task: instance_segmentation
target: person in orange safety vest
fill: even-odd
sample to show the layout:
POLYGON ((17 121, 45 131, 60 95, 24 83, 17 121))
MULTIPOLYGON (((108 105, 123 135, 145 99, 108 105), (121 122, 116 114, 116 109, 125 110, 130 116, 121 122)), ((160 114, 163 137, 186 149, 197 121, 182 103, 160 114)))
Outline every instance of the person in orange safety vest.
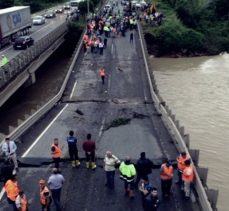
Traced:
POLYGON ((42 211, 50 211, 50 206, 52 201, 51 196, 51 195, 50 191, 46 185, 46 181, 43 179, 42 178, 39 182, 40 188, 40 202, 42 207, 42 211))
POLYGON ((55 137, 54 142, 51 147, 51 152, 52 156, 55 166, 55 168, 59 169, 59 163, 62 155, 62 151, 59 145, 59 141, 57 137, 56 139, 55 137))
POLYGON ((162 193, 164 197, 169 197, 171 189, 173 176, 173 167, 170 162, 171 161, 165 160, 163 164, 162 163, 160 171, 161 185, 162 193))
POLYGON ((19 194, 20 189, 15 175, 12 175, 11 179, 7 180, 4 186, 7 198, 8 203, 12 205, 14 211, 17 211, 16 203, 15 203, 17 195, 19 194))
POLYGON ((190 159, 185 161, 185 167, 182 174, 182 179, 184 186, 184 190, 185 196, 188 200, 189 199, 191 191, 190 186, 191 188, 191 184, 193 181, 194 177, 194 173, 193 166, 190 159))
POLYGON ((26 196, 23 191, 22 192, 21 190, 16 198, 16 199, 15 203, 18 210, 19 211, 28 211, 28 202, 26 196))
POLYGON ((86 33, 83 37, 83 43, 84 51, 86 54, 87 50, 89 41, 89 37, 86 33))
POLYGON ((104 67, 103 67, 101 68, 100 68, 99 72, 100 78, 101 76, 102 84, 106 83, 105 82, 105 80, 106 72, 104 67))
POLYGON ((181 153, 177 158, 177 169, 178 177, 178 181, 175 182, 178 184, 182 184, 182 173, 185 167, 186 167, 185 165, 185 161, 190 159, 190 158, 187 154, 186 152, 181 152, 181 153))

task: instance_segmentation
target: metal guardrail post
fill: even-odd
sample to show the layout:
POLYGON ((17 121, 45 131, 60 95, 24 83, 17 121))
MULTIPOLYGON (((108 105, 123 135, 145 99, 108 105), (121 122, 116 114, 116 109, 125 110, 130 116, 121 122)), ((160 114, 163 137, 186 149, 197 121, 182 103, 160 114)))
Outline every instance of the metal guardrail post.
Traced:
POLYGON ((218 190, 208 189, 206 191, 209 199, 210 199, 211 205, 215 211, 216 209, 217 211, 217 203, 219 192, 218 190))
POLYGON ((207 182, 208 168, 200 167, 196 167, 196 169, 200 178, 200 179, 204 186, 207 186, 207 182))

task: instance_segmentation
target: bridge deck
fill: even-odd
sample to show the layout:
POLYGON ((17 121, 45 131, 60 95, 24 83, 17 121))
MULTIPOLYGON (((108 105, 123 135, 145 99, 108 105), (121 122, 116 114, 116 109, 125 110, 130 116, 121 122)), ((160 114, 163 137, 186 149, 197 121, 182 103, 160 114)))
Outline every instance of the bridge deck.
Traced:
MULTIPOLYGON (((102 159, 107 149, 111 151, 122 160, 128 154, 135 162, 139 157, 140 152, 145 151, 148 158, 152 159, 156 164, 160 164, 163 157, 174 160, 178 153, 172 143, 171 139, 155 109, 149 93, 149 88, 144 67, 138 34, 134 30, 134 44, 129 44, 129 31, 125 37, 109 38, 107 49, 104 50, 104 55, 94 54, 89 53, 81 58, 78 62, 72 74, 62 102, 57 106, 20 139, 23 143, 18 144, 19 150, 19 159, 28 164, 36 164, 38 167, 21 167, 18 177, 20 185, 27 195, 30 200, 30 210, 36 211, 40 210, 39 199, 39 191, 38 182, 41 177, 47 179, 50 174, 52 165, 42 165, 41 161, 50 159, 50 148, 53 138, 58 137, 61 143, 64 156, 67 157, 67 145, 65 140, 69 130, 74 129, 79 140, 78 145, 80 158, 84 157, 81 145, 87 133, 91 133, 97 145, 97 157, 98 167, 95 171, 87 170, 83 160, 79 169, 73 169, 68 162, 61 163, 61 168, 66 180, 63 190, 62 195, 63 210, 70 211, 80 210, 85 211, 121 211, 134 210, 138 211, 142 210, 140 196, 137 190, 135 200, 130 200, 124 196, 124 188, 116 172, 115 185, 115 191, 110 191, 104 186, 105 180, 105 175, 102 166, 102 159), (104 66, 108 74, 104 85, 102 85, 98 72, 101 66, 104 66), (128 119, 130 123, 117 127, 111 127, 115 120, 120 118, 128 119), (37 143, 29 150, 25 154, 24 152, 35 139, 37 143), (75 90, 71 91, 74 83, 75 85, 75 90)), ((199 210, 198 206, 190 201, 185 201, 178 187, 174 184, 172 189, 173 193, 169 200, 162 199, 160 187, 159 169, 154 169, 150 177, 152 184, 158 188, 161 201, 160 210, 167 211, 188 210, 199 210)), ((0 203, 1 210, 4 211, 10 210, 5 198, 0 203)))

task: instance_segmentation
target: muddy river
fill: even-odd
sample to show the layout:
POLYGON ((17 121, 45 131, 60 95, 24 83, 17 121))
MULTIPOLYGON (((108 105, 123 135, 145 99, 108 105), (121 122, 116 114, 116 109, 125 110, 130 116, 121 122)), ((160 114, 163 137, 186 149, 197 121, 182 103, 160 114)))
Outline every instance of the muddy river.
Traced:
POLYGON ((200 149, 200 165, 209 168, 208 181, 208 186, 219 190, 218 209, 221 211, 228 211, 228 206, 229 185, 228 181, 229 169, 229 146, 228 148, 229 127, 229 54, 223 54, 221 55, 212 57, 180 58, 176 59, 172 58, 151 58, 151 65, 155 73, 156 79, 160 93, 180 122, 185 128, 186 133, 190 134, 190 142, 191 148, 200 149))

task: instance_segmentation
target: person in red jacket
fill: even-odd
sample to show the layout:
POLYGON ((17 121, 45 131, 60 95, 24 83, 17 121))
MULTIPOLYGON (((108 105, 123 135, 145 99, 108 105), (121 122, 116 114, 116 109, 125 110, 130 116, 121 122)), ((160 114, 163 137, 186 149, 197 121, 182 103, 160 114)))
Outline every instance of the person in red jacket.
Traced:
POLYGON ((90 168, 94 170, 96 168, 95 159, 95 151, 96 147, 95 142, 91 140, 91 134, 87 134, 87 138, 83 143, 83 150, 85 151, 86 161, 86 168, 90 168))

